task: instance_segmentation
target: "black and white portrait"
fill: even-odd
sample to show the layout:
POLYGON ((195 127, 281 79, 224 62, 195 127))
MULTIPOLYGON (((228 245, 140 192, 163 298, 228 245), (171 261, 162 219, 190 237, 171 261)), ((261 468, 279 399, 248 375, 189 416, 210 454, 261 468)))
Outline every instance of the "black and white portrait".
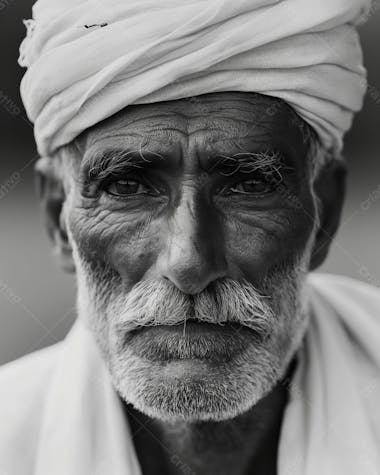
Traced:
POLYGON ((1 157, 0 394, 0 475, 380 475, 380 177, 379 146, 380 69, 378 59, 380 4, 374 0, 86 0, 4 0, 0 2, 4 57, 0 83, 1 157))

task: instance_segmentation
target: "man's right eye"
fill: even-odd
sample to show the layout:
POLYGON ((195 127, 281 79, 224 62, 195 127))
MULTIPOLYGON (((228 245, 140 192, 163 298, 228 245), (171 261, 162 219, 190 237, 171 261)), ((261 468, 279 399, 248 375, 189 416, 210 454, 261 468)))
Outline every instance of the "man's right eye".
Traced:
POLYGON ((111 195, 121 197, 125 197, 135 195, 148 194, 152 194, 153 189, 149 187, 145 184, 138 181, 134 179, 119 179, 121 180, 114 181, 110 183, 104 187, 104 191, 111 195))

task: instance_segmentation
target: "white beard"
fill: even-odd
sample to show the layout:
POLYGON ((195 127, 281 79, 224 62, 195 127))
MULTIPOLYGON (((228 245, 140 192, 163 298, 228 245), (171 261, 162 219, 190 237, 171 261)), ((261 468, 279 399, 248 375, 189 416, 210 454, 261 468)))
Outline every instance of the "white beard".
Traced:
POLYGON ((128 332, 142 326, 173 325, 184 322, 189 311, 189 297, 163 281, 143 282, 136 285, 126 294, 116 282, 96 282, 74 245, 78 284, 78 315, 94 332, 110 372, 114 386, 123 399, 151 417, 173 421, 177 420, 196 421, 229 419, 250 409, 272 389, 284 375, 304 336, 309 320, 304 284, 309 262, 312 235, 303 255, 292 268, 265 279, 264 290, 269 299, 260 295, 248 282, 238 282, 224 279, 217 293, 220 304, 215 308, 215 301, 206 292, 193 296, 191 316, 203 321, 215 323, 236 321, 257 331, 263 338, 248 347, 231 362, 222 363, 207 374, 173 378, 168 375, 167 364, 145 360, 134 353, 123 341, 128 332))

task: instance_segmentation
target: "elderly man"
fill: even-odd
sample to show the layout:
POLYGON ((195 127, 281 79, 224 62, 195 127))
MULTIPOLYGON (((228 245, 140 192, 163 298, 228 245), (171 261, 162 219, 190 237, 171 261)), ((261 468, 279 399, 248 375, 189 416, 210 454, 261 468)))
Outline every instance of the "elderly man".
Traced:
POLYGON ((370 7, 368 0, 271 0, 126 1, 38 0, 28 23, 28 35, 21 48, 20 63, 29 68, 20 87, 28 115, 35 124, 35 136, 41 157, 36 166, 40 196, 46 214, 48 231, 65 268, 76 273, 78 289, 78 319, 64 341, 5 366, 1 371, 0 438, 0 468, 4 474, 73 475, 229 474, 362 475, 379 474, 380 418, 378 408, 380 388, 379 290, 346 278, 308 273, 323 263, 339 223, 345 187, 345 165, 341 155, 343 136, 361 105, 365 87, 365 72, 355 26, 370 7))

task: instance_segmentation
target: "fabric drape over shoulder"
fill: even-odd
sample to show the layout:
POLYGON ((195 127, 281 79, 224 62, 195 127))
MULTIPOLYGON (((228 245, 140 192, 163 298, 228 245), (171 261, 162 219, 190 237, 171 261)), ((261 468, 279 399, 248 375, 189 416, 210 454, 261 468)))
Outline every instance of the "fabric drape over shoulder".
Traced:
POLYGON ((196 0, 190 1, 174 0, 38 0, 33 9, 33 19, 26 21, 28 33, 20 48, 20 64, 28 68, 21 85, 21 94, 29 119, 35 123, 35 135, 39 153, 50 156, 58 147, 68 143, 86 129, 131 104, 171 100, 213 92, 228 91, 250 91, 281 98, 291 105, 316 131, 327 148, 341 151, 344 133, 351 127, 353 114, 361 108, 366 86, 366 73, 362 63, 362 52, 355 26, 368 12, 371 0, 196 0))

